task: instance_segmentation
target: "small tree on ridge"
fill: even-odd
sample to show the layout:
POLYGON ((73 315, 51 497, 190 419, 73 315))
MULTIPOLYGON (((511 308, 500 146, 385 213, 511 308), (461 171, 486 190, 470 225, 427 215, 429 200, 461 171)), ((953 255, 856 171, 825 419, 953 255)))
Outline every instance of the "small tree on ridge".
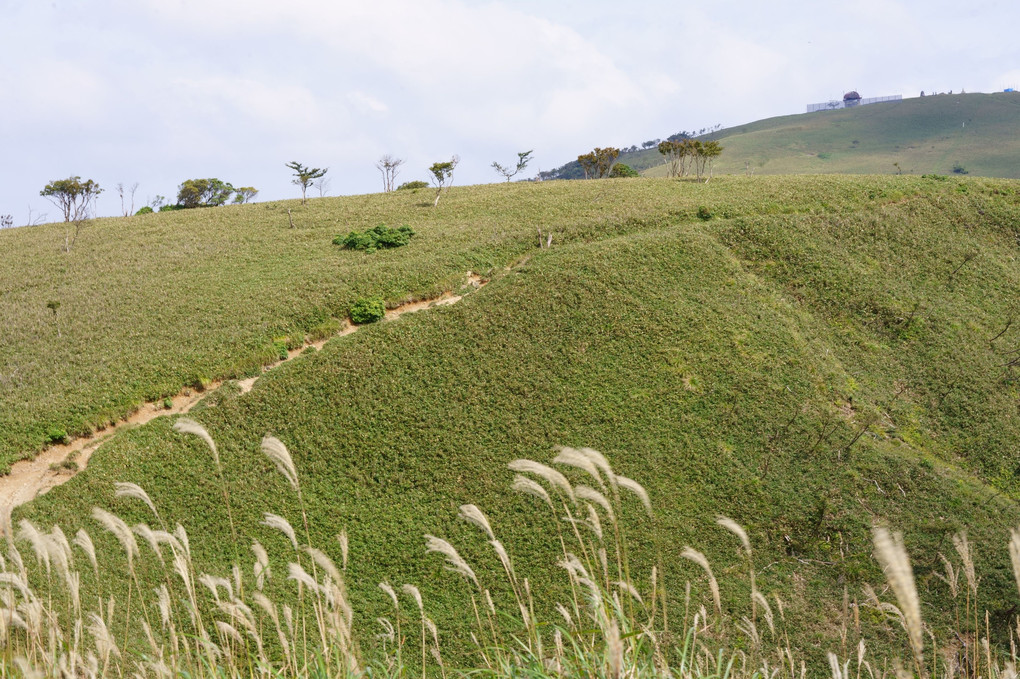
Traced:
POLYGON ((238 204, 242 204, 250 202, 258 194, 258 190, 253 187, 241 187, 236 189, 235 190, 234 203, 238 204))
POLYGON ((432 181, 437 190, 434 207, 437 207, 443 190, 452 185, 454 170, 459 162, 459 157, 454 155, 450 161, 434 163, 429 169, 432 181))
POLYGON ((620 153, 620 149, 613 147, 601 148, 597 147, 592 152, 577 157, 577 161, 581 166, 585 173, 585 178, 604 178, 609 177, 613 167, 620 153))
POLYGON ((390 192, 394 190, 395 186, 395 180, 399 172, 399 168, 405 161, 389 154, 382 156, 376 165, 377 169, 382 173, 384 182, 384 192, 390 192))
POLYGON ((516 167, 511 170, 509 166, 503 166, 498 162, 493 161, 492 166, 497 172, 505 177, 508 184, 512 177, 524 170, 527 165, 530 161, 530 157, 534 150, 530 150, 525 152, 518 152, 518 159, 516 167))
POLYGON ((302 204, 306 204, 306 195, 307 189, 315 180, 324 176, 329 168, 311 168, 294 161, 284 165, 293 171, 295 178, 292 183, 301 187, 302 193, 302 204))
POLYGON ((50 181, 39 194, 47 198, 61 209, 65 222, 70 222, 87 214, 92 203, 102 191, 98 184, 90 179, 84 181, 78 176, 73 176, 66 179, 50 181))

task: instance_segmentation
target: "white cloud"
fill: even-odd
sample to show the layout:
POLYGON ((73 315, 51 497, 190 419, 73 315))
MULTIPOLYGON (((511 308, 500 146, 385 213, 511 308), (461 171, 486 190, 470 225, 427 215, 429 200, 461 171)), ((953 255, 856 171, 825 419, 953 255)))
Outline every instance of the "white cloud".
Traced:
POLYGON ((550 169, 597 145, 629 145, 678 131, 803 111, 803 105, 859 89, 864 96, 1020 85, 1020 50, 1010 31, 1020 17, 1020 7, 994 0, 850 0, 836 4, 789 0, 768 4, 743 0, 721 0, 698 7, 666 0, 625 5, 615 0, 388 0, 385 4, 346 0, 94 0, 53 4, 28 0, 0 0, 5 5, 0 30, 0 89, 7 105, 0 107, 0 145, 11 169, 0 185, 0 214, 35 200, 43 183, 70 172, 108 183, 142 181, 141 193, 169 195, 188 176, 212 176, 259 187, 265 200, 293 194, 283 163, 292 160, 331 168, 334 193, 379 190, 373 163, 385 152, 405 158, 404 178, 419 178, 429 164, 457 152, 463 157, 458 183, 496 180, 488 165, 533 147, 536 167, 550 169))
POLYGON ((348 99, 361 113, 387 113, 390 109, 386 104, 377 98, 371 95, 361 91, 354 91, 348 94, 348 99))
POLYGON ((198 116, 239 124, 249 122, 265 128, 278 129, 289 127, 312 127, 322 122, 322 115, 318 101, 313 93, 303 87, 279 83, 270 83, 244 78, 232 78, 221 76, 211 76, 195 79, 176 77, 169 83, 173 97, 178 103, 178 110, 183 109, 193 123, 198 116))

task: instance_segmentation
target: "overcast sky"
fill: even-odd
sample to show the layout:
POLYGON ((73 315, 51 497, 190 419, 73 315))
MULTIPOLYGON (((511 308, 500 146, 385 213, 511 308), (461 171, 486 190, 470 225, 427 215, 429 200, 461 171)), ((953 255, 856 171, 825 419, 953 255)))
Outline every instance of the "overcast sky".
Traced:
POLYGON ((73 175, 95 179, 105 190, 98 203, 100 215, 120 212, 114 185, 139 183, 135 209, 158 194, 174 199, 181 180, 209 177, 260 189, 259 200, 299 197, 285 162, 329 168, 330 196, 374 192, 383 186, 374 162, 386 152, 407 160, 397 182, 426 178, 429 164, 459 154, 457 185, 497 181, 491 162, 511 163, 519 151, 535 149, 528 175, 558 166, 597 146, 623 146, 717 124, 726 127, 772 116, 804 112, 806 104, 837 98, 854 88, 864 97, 955 90, 990 92, 1020 85, 1020 4, 1013 0, 773 0, 717 0, 697 3, 680 0, 503 0, 0 0, 0 215, 10 213, 19 225, 41 212, 56 220, 60 212, 38 194, 48 181, 73 175))

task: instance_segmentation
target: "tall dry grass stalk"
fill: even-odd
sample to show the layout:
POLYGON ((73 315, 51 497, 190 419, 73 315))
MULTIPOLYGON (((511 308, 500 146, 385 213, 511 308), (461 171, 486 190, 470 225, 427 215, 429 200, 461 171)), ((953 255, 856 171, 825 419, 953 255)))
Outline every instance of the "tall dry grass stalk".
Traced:
MULTIPOLYGON (((291 547, 274 556, 258 540, 251 543, 251 568, 236 565, 219 574, 195 564, 186 530, 129 526, 113 513, 97 507, 93 516, 116 540, 123 555, 99 553, 84 529, 70 539, 57 526, 47 532, 24 520, 0 554, 0 677, 169 677, 269 679, 282 676, 399 679, 448 675, 436 624, 428 615, 429 604, 416 585, 379 583, 377 594, 392 607, 392 617, 379 618, 384 640, 366 661, 354 623, 358 618, 347 596, 348 539, 344 532, 329 547, 338 551, 339 561, 297 531, 284 517, 266 511, 262 527, 283 534, 291 547), (111 591, 127 591, 124 604, 98 590, 85 598, 76 556, 88 575, 111 591), (405 637, 403 596, 414 602, 416 631, 405 637), (138 570, 143 561, 155 583, 144 586, 138 570), (29 544, 33 557, 27 563, 16 543, 29 544), (117 571, 119 557, 128 568, 117 571)), ((723 607, 719 587, 706 555, 688 546, 679 553, 707 575, 710 596, 702 604, 687 582, 681 636, 673 637, 666 624, 669 601, 658 566, 641 578, 629 577, 622 525, 628 507, 619 494, 636 497, 644 514, 652 514, 652 504, 640 484, 615 474, 604 456, 590 449, 560 449, 556 457, 581 484, 545 465, 524 460, 513 462, 513 488, 551 512, 557 527, 566 600, 536 606, 529 579, 520 572, 490 516, 473 503, 460 506, 459 514, 491 549, 489 566, 475 569, 449 541, 427 534, 424 551, 443 557, 447 567, 469 583, 471 594, 465 608, 477 660, 473 671, 497 678, 563 679, 582 676, 609 679, 807 679, 809 660, 790 645, 783 600, 760 591, 748 533, 734 520, 719 516, 716 523, 738 538, 752 588, 748 613, 723 607), (555 610, 555 619, 541 619, 544 610, 555 610)), ((875 551, 897 603, 882 602, 870 587, 865 589, 872 606, 899 619, 907 633, 913 661, 912 673, 904 670, 896 658, 870 658, 863 636, 826 659, 833 679, 891 679, 895 676, 1016 679, 1015 643, 1006 655, 989 643, 991 623, 986 611, 982 638, 965 654, 932 651, 932 667, 924 667, 923 633, 936 649, 936 632, 924 627, 909 560, 900 538, 879 527, 874 532, 875 551)), ((965 535, 953 540, 963 566, 943 558, 946 582, 955 594, 962 573, 971 600, 965 618, 973 623, 979 582, 965 535)), ((294 491, 300 494, 299 475, 282 442, 267 439, 266 453, 294 491)), ((117 484, 115 498, 142 501, 162 525, 156 504, 137 484, 117 484)), ((1020 593, 1020 528, 1012 530, 1008 548, 1020 593)), ((740 562, 723 567, 729 571, 745 572, 740 562)))
POLYGON ((179 418, 172 427, 175 432, 197 436, 206 443, 212 455, 217 475, 219 481, 230 528, 235 562, 240 560, 238 550, 238 540, 236 528, 234 523, 229 491, 217 447, 211 436, 201 424, 189 418, 179 418))
POLYGON ((891 533, 883 527, 877 525, 873 531, 873 540, 876 557, 881 565, 890 586, 898 602, 904 628, 907 633, 912 652, 915 670, 919 676, 925 676, 925 668, 923 656, 923 626, 920 608, 920 602, 915 585, 913 573, 907 553, 900 535, 891 533))

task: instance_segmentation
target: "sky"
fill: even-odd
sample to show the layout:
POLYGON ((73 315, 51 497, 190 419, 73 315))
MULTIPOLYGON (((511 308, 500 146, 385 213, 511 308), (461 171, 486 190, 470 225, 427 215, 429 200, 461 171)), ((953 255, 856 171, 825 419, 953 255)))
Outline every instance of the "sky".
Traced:
POLYGON ((625 147, 685 130, 737 125, 768 117, 805 112, 806 104, 839 98, 851 89, 866 97, 938 91, 992 92, 1020 85, 1020 4, 1012 0, 772 0, 716 0, 696 3, 683 0, 491 0, 0 0, 0 215, 11 214, 15 225, 62 218, 58 209, 38 194, 49 181, 75 175, 95 180, 104 190, 96 205, 99 216, 121 214, 116 184, 136 185, 135 210, 160 195, 173 201, 182 180, 209 177, 259 189, 258 201, 301 197, 286 162, 329 168, 327 196, 381 192, 384 183, 375 163, 386 153, 405 160, 396 182, 427 179, 430 164, 457 156, 456 185, 501 181, 491 163, 514 164, 519 151, 534 150, 526 177, 561 165, 599 145, 625 147))

